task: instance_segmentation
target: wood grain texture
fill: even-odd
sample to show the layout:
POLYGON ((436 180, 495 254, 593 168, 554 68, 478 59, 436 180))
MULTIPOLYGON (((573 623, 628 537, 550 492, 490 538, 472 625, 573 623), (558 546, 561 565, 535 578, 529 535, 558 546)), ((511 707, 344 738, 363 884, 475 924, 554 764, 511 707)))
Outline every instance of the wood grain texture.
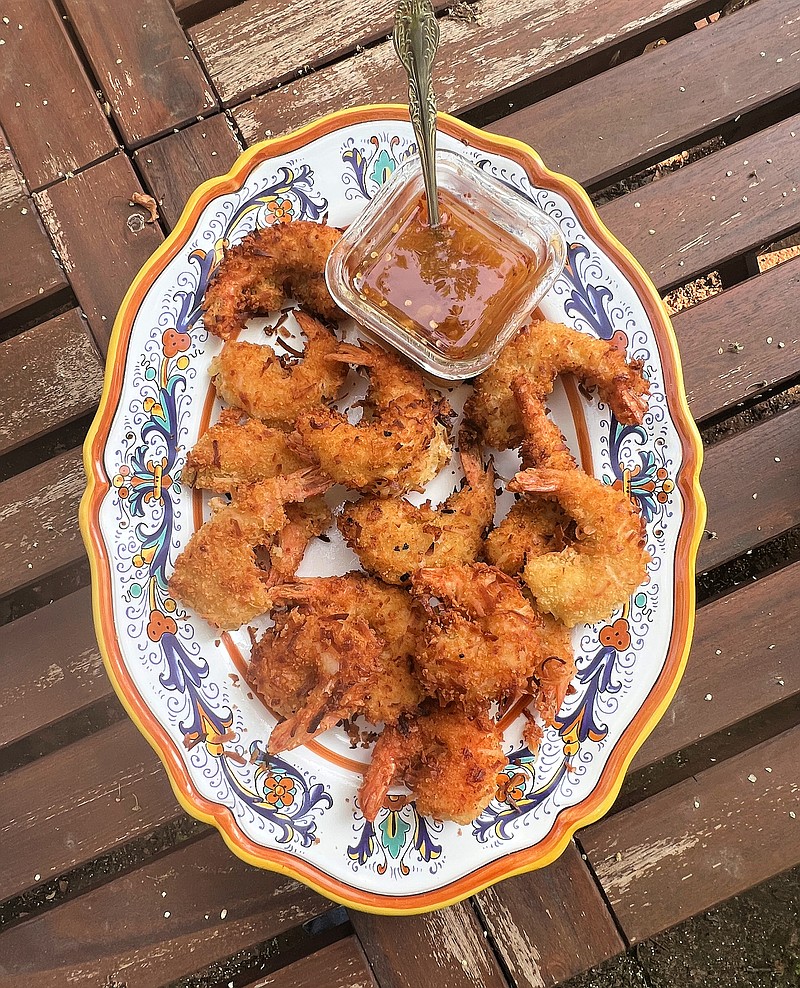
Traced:
POLYGON ((625 946, 594 880, 574 843, 570 843, 562 856, 548 868, 509 879, 478 894, 475 900, 483 920, 492 937, 516 988, 542 988, 559 983, 623 951, 625 946))
POLYGON ((0 719, 0 749, 86 707, 97 700, 111 695, 112 689, 103 667, 91 620, 91 591, 87 587, 0 628, 0 655, 2 659, 2 678, 0 682, 0 708, 14 711, 14 716, 0 719))
POLYGON ((139 0, 135 3, 121 3, 116 0, 63 0, 63 4, 85 53, 111 107, 114 119, 122 134, 126 146, 132 147, 190 121, 216 107, 217 101, 171 5, 169 0, 139 0))
POLYGON ((229 170, 241 151, 239 144, 224 114, 218 114, 137 150, 134 154, 134 160, 150 192, 159 204, 159 209, 169 229, 174 227, 189 197, 202 182, 229 170))
POLYGON ((84 553, 77 522, 78 505, 85 486, 80 450, 74 448, 0 484, 0 596, 18 590, 83 558, 84 553))
POLYGON ((103 364, 88 328, 77 309, 73 309, 0 344, 0 455, 92 411, 96 407, 102 390, 103 364))
POLYGON ((602 207, 599 212, 604 222, 630 251, 662 291, 706 273, 731 258, 780 238, 800 224, 800 113, 661 178, 602 207))
MULTIPOLYGON (((391 32, 396 3, 392 0, 380 0, 367 4, 352 0, 340 0, 336 3, 320 4, 310 0, 247 0, 196 26, 190 34, 225 105, 295 76, 298 72, 336 59, 391 32)), ((446 0, 434 0, 434 7, 440 9, 446 6, 446 0)))
POLYGON ((159 760, 132 722, 125 721, 100 731, 0 778, 0 845, 3 849, 0 873, 0 901, 98 856, 183 814, 175 798, 159 760))
POLYGON ((28 306, 67 288, 68 283, 52 253, 52 245, 39 219, 37 212, 18 175, 10 153, 5 147, 6 137, 0 131, 0 244, 8 245, 3 254, 2 270, 0 274, 0 320, 12 315, 28 306))
POLYGON ((492 952, 487 943, 473 909, 467 901, 448 908, 421 916, 387 918, 364 913, 350 912, 351 921, 378 983, 383 988, 471 988, 506 988, 507 983, 492 952))
POLYGON ((800 763, 797 758, 800 727, 796 727, 649 799, 596 824, 579 834, 580 841, 628 939, 635 944, 796 864, 800 858, 800 821, 796 817, 800 787, 800 763))
POLYGON ((796 0, 778 0, 769 4, 753 4, 732 17, 724 17, 704 31, 694 31, 640 57, 580 83, 489 125, 487 130, 530 143, 541 154, 548 167, 567 174, 586 185, 596 185, 619 174, 662 159, 695 139, 800 87, 800 14, 796 0))
POLYGON ((0 124, 9 140, 29 186, 36 189, 111 153, 117 148, 117 142, 89 81, 72 47, 60 18, 50 0, 5 0, 0 27, 0 39, 3 43, 0 61, 0 124))
MULTIPOLYGON (((0 968, 4 988, 21 988, 34 984, 41 988, 60 988, 67 983, 78 988, 124 982, 126 988, 154 988, 198 971, 214 961, 256 945, 328 911, 330 903, 296 881, 248 866, 233 855, 215 832, 202 837, 43 914, 29 920, 0 935, 0 968)), ((335 963, 345 970, 344 958, 336 955, 335 963)))
POLYGON ((378 988, 356 937, 351 936, 343 939, 320 951, 299 960, 273 974, 254 983, 246 988, 332 988, 378 988))
POLYGON ((132 193, 143 191, 128 157, 118 155, 82 172, 69 181, 59 183, 35 195, 38 208, 55 244, 81 307, 86 314, 94 337, 101 351, 105 353, 114 319, 121 301, 135 275, 163 238, 159 226, 145 222, 145 210, 129 205, 132 193))
MULTIPOLYGON (((446 16, 440 19, 441 41, 434 76, 440 110, 458 114, 544 77, 569 64, 576 65, 585 57, 608 51, 609 64, 615 47, 678 16, 703 6, 698 0, 640 0, 633 6, 629 0, 608 0, 601 4, 588 4, 583 0, 507 0, 503 3, 481 0, 469 5, 475 20, 446 16)), ((289 83, 237 108, 233 113, 248 143, 296 128, 325 113, 345 107, 377 102, 407 102, 405 77, 390 42, 384 42, 289 83)), ((231 77, 244 72, 251 88, 259 73, 254 67, 248 70, 241 64, 231 67, 231 77)), ((509 95, 509 108, 513 107, 513 95, 509 95)), ((306 54, 295 64, 304 64, 306 54)), ((257 67, 255 55, 249 61, 257 67)))
POLYGON ((800 665, 796 657, 796 623, 794 609, 786 603, 800 599, 800 562, 747 585, 699 609, 687 668, 677 692, 665 715, 634 758, 631 767, 634 771, 653 763, 703 738, 724 730, 776 703, 800 693, 800 665))
POLYGON ((698 570, 707 570, 731 559, 763 543, 800 522, 800 407, 768 418, 749 429, 717 444, 706 451, 701 483, 708 503, 707 530, 715 532, 717 537, 703 539, 698 554, 698 570))
POLYGON ((800 257, 743 282, 704 302, 675 315, 672 320, 678 341, 689 408, 696 420, 701 422, 767 390, 786 385, 800 373, 800 340, 792 307, 785 304, 787 299, 800 297, 800 257))

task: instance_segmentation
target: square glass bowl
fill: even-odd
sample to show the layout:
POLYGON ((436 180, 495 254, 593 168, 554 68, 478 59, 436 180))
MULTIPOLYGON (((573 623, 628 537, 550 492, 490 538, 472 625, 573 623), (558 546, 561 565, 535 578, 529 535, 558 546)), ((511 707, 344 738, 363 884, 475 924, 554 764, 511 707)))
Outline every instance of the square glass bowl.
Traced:
POLYGON ((567 251, 558 225, 530 201, 454 152, 438 149, 436 159, 441 225, 432 231, 428 224, 421 166, 417 154, 400 165, 332 250, 325 268, 328 287, 339 306, 363 326, 436 377, 446 380, 463 380, 484 372, 554 284, 563 268, 567 251))

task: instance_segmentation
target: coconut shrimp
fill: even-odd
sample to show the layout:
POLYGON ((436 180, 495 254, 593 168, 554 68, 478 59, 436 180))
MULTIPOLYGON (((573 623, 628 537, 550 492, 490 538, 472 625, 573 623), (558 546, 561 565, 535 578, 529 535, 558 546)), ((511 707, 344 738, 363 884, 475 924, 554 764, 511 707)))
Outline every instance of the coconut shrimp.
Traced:
POLYGON ((579 377, 587 387, 597 389, 603 401, 609 404, 619 421, 625 424, 640 424, 647 409, 648 382, 642 375, 641 361, 627 361, 611 342, 596 339, 561 324, 539 321, 528 325, 507 345, 494 365, 477 379, 475 391, 465 406, 465 415, 479 426, 488 445, 501 449, 517 447, 524 436, 523 423, 511 387, 513 380, 521 374, 528 378, 532 393, 542 401, 552 392, 555 379, 561 373, 570 372, 579 377))
POLYGON ((220 399, 271 426, 292 427, 298 414, 320 408, 323 401, 336 397, 344 382, 348 370, 342 364, 326 359, 340 346, 333 332, 302 310, 295 310, 294 315, 306 338, 302 359, 291 363, 276 354, 269 346, 230 340, 212 361, 209 369, 212 380, 220 399))
POLYGON ((464 485, 435 510, 428 502, 418 507, 401 498, 366 497, 354 504, 345 504, 343 513, 338 520, 338 525, 347 542, 356 552, 365 568, 391 584, 404 584, 419 567, 444 566, 474 562, 481 549, 483 534, 492 522, 495 506, 494 472, 491 464, 485 470, 479 448, 468 432, 461 432, 460 456, 465 476, 464 485))
POLYGON ((274 744, 294 748, 341 719, 361 715, 372 724, 396 723, 400 716, 415 710, 424 697, 423 689, 412 673, 413 658, 425 617, 406 592, 356 572, 340 577, 300 579, 275 591, 280 600, 299 604, 291 618, 276 621, 276 628, 268 630, 252 654, 251 679, 267 702, 284 688, 287 676, 295 677, 301 669, 311 670, 308 692, 293 699, 290 708, 278 711, 291 719, 289 726, 278 731, 274 744), (352 642, 361 639, 361 644, 350 649, 338 625, 344 622, 352 642), (327 653, 326 640, 340 643, 331 646, 338 654, 336 664, 327 653), (370 634, 378 644, 376 652, 370 634))
POLYGON ((530 677, 542 661, 541 619, 524 595, 518 582, 494 567, 477 564, 421 569, 412 577, 414 593, 422 597, 429 615, 424 647, 417 655, 417 668, 423 683, 444 702, 459 701, 472 710, 490 701, 511 697, 525 688, 530 677), (432 605, 430 597, 436 598, 440 603, 432 605))
POLYGON ((645 580, 649 556, 644 547, 644 523, 630 499, 620 490, 606 485, 579 470, 530 469, 518 473, 508 489, 544 495, 555 499, 576 522, 576 539, 559 551, 526 558, 523 577, 541 609, 550 612, 568 626, 605 619, 645 580))
POLYGON ((571 682, 576 673, 576 669, 569 628, 551 615, 547 614, 542 616, 542 626, 540 630, 540 637, 544 657, 532 677, 530 686, 533 697, 533 705, 547 726, 552 726, 567 694, 572 691, 571 682))
MULTIPOLYGON (((574 522, 559 504, 531 494, 521 495, 502 522, 490 533, 485 542, 485 554, 488 561, 514 577, 522 571, 526 558, 549 552, 559 552, 564 549, 574 532, 574 522)), ((522 466, 567 470, 577 469, 577 464, 570 452, 558 427, 548 418, 544 402, 532 394, 526 377, 519 375, 512 383, 512 392, 517 402, 523 423, 525 436, 521 449, 522 466)))
POLYGON ((324 271, 328 255, 341 236, 341 232, 328 226, 307 221, 296 221, 288 224, 279 224, 253 231, 239 245, 227 249, 207 288, 203 302, 204 324, 209 331, 226 340, 245 327, 248 318, 279 309, 289 297, 296 299, 315 315, 326 320, 337 320, 343 315, 333 301, 325 283, 324 271))
POLYGON ((305 470, 283 477, 277 477, 237 491, 229 505, 219 498, 211 501, 213 516, 195 532, 177 560, 169 583, 170 591, 181 601, 217 627, 228 630, 236 628, 269 608, 273 599, 269 576, 258 564, 255 549, 262 546, 269 551, 276 543, 279 535, 287 524, 286 504, 290 502, 298 502, 325 491, 331 482, 316 470, 305 470))
POLYGON ((385 496, 397 495, 412 490, 421 490, 449 459, 450 451, 446 428, 441 419, 450 412, 446 402, 437 401, 426 388, 421 374, 399 358, 375 345, 363 343, 359 346, 343 345, 326 359, 332 364, 344 367, 349 364, 370 369, 370 389, 364 402, 365 418, 355 426, 339 411, 323 407, 299 415, 297 427, 305 445, 313 452, 326 473, 349 488, 385 496))
POLYGON ((502 733, 483 711, 468 713, 454 703, 443 708, 436 707, 385 729, 376 744, 359 793, 359 803, 366 819, 374 821, 393 783, 405 783, 412 790, 419 814, 463 824, 469 823, 483 811, 496 793, 496 777, 507 764, 502 747, 502 733))
POLYGON ((298 436, 292 441, 289 434, 281 430, 267 427, 257 419, 248 419, 239 409, 223 409, 217 422, 208 429, 189 452, 180 478, 191 486, 220 493, 229 493, 238 487, 298 471, 313 462, 313 457, 303 451, 298 436))

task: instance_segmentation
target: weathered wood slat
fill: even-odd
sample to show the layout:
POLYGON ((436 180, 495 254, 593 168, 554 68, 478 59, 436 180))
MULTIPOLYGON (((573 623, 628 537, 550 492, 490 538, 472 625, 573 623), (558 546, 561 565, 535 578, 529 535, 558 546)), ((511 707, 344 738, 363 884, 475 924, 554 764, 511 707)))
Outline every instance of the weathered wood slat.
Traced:
POLYGON ((704 31, 695 31, 649 53, 567 89, 489 125, 488 130, 533 144, 549 168, 564 172, 584 184, 591 186, 660 159, 739 116, 800 88, 800 20, 796 0, 779 0, 769 4, 753 4, 733 17, 724 17, 704 31))
POLYGON ((0 628, 0 707, 14 714, 0 720, 0 749, 86 707, 92 703, 111 694, 112 688, 104 670, 91 621, 91 592, 87 587, 0 628))
POLYGON ((105 352, 117 309, 135 274, 163 239, 159 225, 145 223, 146 211, 129 205, 131 194, 143 191, 129 159, 124 155, 118 155, 83 171, 69 182, 61 182, 35 195, 38 207, 55 243, 77 298, 86 315, 98 346, 105 352))
POLYGON ((136 146, 146 140, 193 120, 217 106, 216 98, 168 0, 140 0, 136 3, 120 3, 113 0, 63 0, 63 4, 88 59, 110 105, 116 122, 128 147, 136 146))
POLYGON ((52 253, 52 246, 42 226, 35 208, 16 172, 11 156, 5 146, 6 136, 0 131, 0 244, 6 245, 0 277, 0 320, 14 314, 29 305, 67 288, 67 282, 52 253))
POLYGON ((299 960, 273 974, 254 983, 246 988, 324 988, 376 988, 376 984, 357 939, 353 937, 347 937, 320 951, 299 960))
MULTIPOLYGON (((458 114, 509 93, 509 108, 513 107, 513 89, 543 78, 568 65, 576 68, 587 55, 595 58, 607 51, 610 65, 614 49, 678 16, 690 17, 692 11, 707 6, 697 0, 675 0, 667 4, 654 0, 640 0, 633 11, 629 0, 607 0, 602 5, 570 0, 555 5, 547 0, 510 0, 504 3, 479 0, 469 6, 475 16, 446 16, 441 19, 441 43, 434 76, 440 110, 458 114)), ((406 83, 391 44, 386 42, 293 81, 237 108, 233 113, 248 143, 301 126, 322 114, 345 107, 376 102, 407 102, 406 83)), ((255 57, 230 66, 231 89, 252 90, 264 80, 255 57)), ((310 51, 307 31, 297 36, 310 51)), ((289 69, 303 64, 308 56, 302 54, 289 69)))
POLYGON ((800 113, 720 151, 692 163, 652 183, 611 202, 599 209, 601 218, 644 267, 661 291, 705 273, 731 258, 782 237, 800 224, 800 113))
POLYGON ((211 177, 227 172, 242 150, 224 114, 218 114, 137 150, 134 154, 135 162, 151 193, 159 203, 159 209, 166 223, 170 228, 174 227, 189 197, 199 185, 211 177))
POLYGON ((702 303, 673 316, 673 323, 679 344, 689 407, 696 420, 701 422, 765 391, 786 384, 800 373, 800 340, 791 306, 786 305, 787 299, 800 297, 800 257, 784 263, 762 275, 751 278, 702 303))
POLYGON ((800 522, 800 407, 765 420, 743 432, 719 443, 707 450, 701 481, 708 503, 707 529, 716 533, 716 537, 703 539, 698 556, 698 569, 706 570, 725 562, 759 545, 800 522))
MULTIPOLYGON (((354 0, 342 0, 335 4, 321 5, 310 0, 248 0, 194 27, 190 34, 225 105, 295 76, 299 71, 332 61, 359 46, 368 44, 390 33, 396 4, 391 0, 378 0, 367 5, 354 0)), ((434 7, 440 9, 447 5, 445 0, 434 0, 434 7)))
POLYGON ((67 983, 78 988, 124 982, 127 988, 152 988, 199 971, 212 962, 263 942, 328 911, 330 903, 296 881, 251 867, 232 855, 216 832, 210 834, 19 925, 0 936, 0 964, 4 988, 20 988, 34 984, 41 988, 59 988, 67 983))
POLYGON ((506 988, 507 983, 494 956, 485 939, 475 913, 467 901, 448 908, 421 916, 396 917, 390 920, 371 914, 351 912, 351 920, 380 988, 457 988, 506 988))
POLYGON ((84 555, 77 522, 78 503, 85 487, 80 451, 76 449, 62 454, 0 484, 0 596, 16 591, 81 559, 84 555))
POLYGON ((8 138, 29 186, 36 189, 113 152, 117 142, 89 81, 72 47, 60 18, 50 0, 6 0, 3 7, 4 20, 0 24, 0 39, 3 43, 0 61, 0 123, 8 138))
POLYGON ((634 771, 654 763, 702 738, 727 729, 780 701, 800 693, 800 664, 796 660, 796 625, 794 609, 789 603, 800 598, 800 562, 745 586, 699 609, 687 668, 676 695, 662 720, 634 758, 631 767, 634 771))
POLYGON ((625 947, 609 911, 575 844, 571 843, 561 857, 546 869, 514 877, 476 895, 478 908, 516 988, 542 988, 559 983, 623 951, 625 947))
POLYGON ((0 825, 0 846, 8 850, 3 856, 3 867, 0 871, 0 901, 86 862, 166 822, 177 819, 183 812, 175 799, 160 762, 132 722, 125 721, 105 729, 0 778, 0 806, 3 810, 0 825))
POLYGON ((800 768, 797 757, 800 727, 796 727, 649 799, 600 822, 580 833, 580 841, 629 941, 642 941, 795 864, 800 860, 800 822, 797 818, 800 768))
POLYGON ((7 452, 89 412, 97 405, 102 389, 103 365, 88 328, 77 309, 73 309, 0 344, 0 455, 7 452))

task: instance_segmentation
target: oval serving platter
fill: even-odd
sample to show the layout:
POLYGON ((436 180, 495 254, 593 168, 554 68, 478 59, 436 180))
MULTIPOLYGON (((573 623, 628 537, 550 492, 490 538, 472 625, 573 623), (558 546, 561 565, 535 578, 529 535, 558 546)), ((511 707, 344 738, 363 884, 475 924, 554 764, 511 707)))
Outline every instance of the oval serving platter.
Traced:
MULTIPOLYGON (((534 201, 559 224, 568 246, 568 266, 540 307, 543 315, 626 348, 629 358, 641 359, 651 386, 650 408, 641 427, 621 426, 598 397, 585 396, 569 380, 553 394, 552 412, 585 470, 629 493, 647 522, 648 580, 610 620, 572 632, 578 669, 574 689, 535 756, 521 742, 522 717, 515 707, 503 718, 508 766, 498 777, 496 798, 468 827, 421 817, 403 787, 394 789, 373 825, 363 819, 356 796, 368 750, 351 748, 345 732, 335 728, 305 747, 268 759, 264 750, 276 718, 249 690, 244 678, 249 645, 247 630, 221 635, 170 597, 167 584, 175 559, 207 512, 206 499, 180 483, 185 453, 220 412, 207 371, 222 343, 203 329, 200 301, 225 243, 236 244, 256 226, 302 219, 349 225, 414 145, 405 107, 373 106, 343 111, 245 151, 228 174, 208 181, 194 193, 174 231, 139 273, 121 305, 110 344, 103 399, 83 450, 88 483, 81 507, 81 525, 92 567, 95 626, 108 673, 128 712, 162 759, 180 803, 191 815, 217 826, 230 848, 248 862, 293 876, 345 905, 378 913, 415 913, 446 906, 506 877, 549 864, 563 851, 575 830, 597 819, 611 807, 631 758, 667 708, 685 666, 694 618, 694 561, 706 514, 698 480, 702 446, 687 407, 673 332, 659 296, 639 265, 602 225, 583 190, 571 180, 548 171, 532 149, 441 115, 439 140, 534 201)), ((306 552, 301 575, 344 573, 359 564, 334 529, 306 552)), ((427 493, 435 502, 449 494, 460 476, 454 464, 431 484, 427 493)), ((252 320, 242 338, 266 343, 265 320, 252 320)), ((499 475, 510 478, 518 461, 509 452, 495 457, 499 475)), ((511 503, 506 494, 499 499, 498 520, 511 503)), ((458 408, 465 388, 447 395, 458 408)))

